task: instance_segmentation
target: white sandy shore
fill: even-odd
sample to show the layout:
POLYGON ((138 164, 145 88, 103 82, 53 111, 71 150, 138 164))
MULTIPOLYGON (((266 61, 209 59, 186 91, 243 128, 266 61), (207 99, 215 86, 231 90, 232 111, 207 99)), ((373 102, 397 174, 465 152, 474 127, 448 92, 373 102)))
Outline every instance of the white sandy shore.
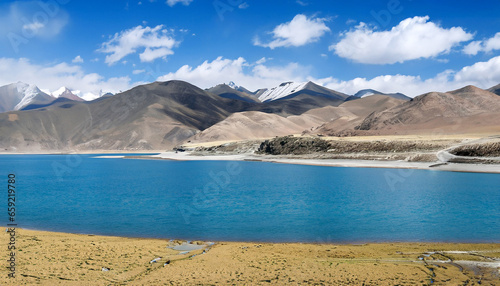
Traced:
MULTIPOLYGON (((299 159, 277 158, 270 156, 261 156, 249 154, 229 155, 197 156, 193 155, 188 152, 163 152, 157 155, 145 156, 141 156, 141 159, 162 159, 169 160, 192 161, 256 161, 290 164, 342 167, 387 168, 433 170, 463 172, 492 173, 500 173, 500 165, 492 164, 463 164, 451 163, 430 167, 440 162, 417 162, 395 161, 356 160, 340 159, 299 159)), ((122 158, 125 156, 101 156, 98 158, 122 158)))

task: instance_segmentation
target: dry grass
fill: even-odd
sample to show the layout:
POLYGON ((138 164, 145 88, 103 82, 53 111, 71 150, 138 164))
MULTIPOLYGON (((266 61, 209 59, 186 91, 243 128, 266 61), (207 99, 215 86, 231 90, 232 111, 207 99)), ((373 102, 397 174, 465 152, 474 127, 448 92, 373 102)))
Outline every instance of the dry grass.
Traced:
MULTIPOLYGON (((169 240, 127 238, 81 235, 24 230, 20 229, 17 235, 17 278, 8 280, 6 267, 0 268, 0 285, 212 285, 429 285, 431 277, 437 285, 459 285, 476 282, 482 274, 483 285, 500 285, 500 280, 494 276, 495 269, 482 269, 476 274, 471 270, 460 271, 459 267, 448 264, 434 265, 437 259, 444 259, 438 254, 423 256, 428 251, 466 250, 483 251, 489 257, 500 258, 500 248, 499 244, 446 244, 424 243, 389 243, 352 245, 281 243, 249 243, 227 242, 218 243, 204 254, 189 258, 193 254, 201 254, 199 250, 186 255, 179 255, 178 251, 166 248, 169 240), (163 257, 158 263, 150 264, 151 259, 163 257), (168 266, 162 266, 166 260, 172 260, 168 266), (425 257, 426 265, 418 257, 425 257), (105 273, 102 267, 110 268, 105 273)), ((453 259, 485 260, 480 257, 457 253, 453 259)), ((8 233, 1 235, 0 244, 7 245, 8 233)), ((3 251, 2 261, 6 261, 7 253, 3 251)))

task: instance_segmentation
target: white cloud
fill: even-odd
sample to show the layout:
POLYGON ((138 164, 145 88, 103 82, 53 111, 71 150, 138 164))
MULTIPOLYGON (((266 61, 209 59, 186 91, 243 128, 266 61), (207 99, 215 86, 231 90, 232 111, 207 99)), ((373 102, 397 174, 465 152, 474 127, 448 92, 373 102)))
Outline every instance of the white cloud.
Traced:
POLYGON ((486 62, 478 62, 470 66, 464 67, 458 72, 454 75, 454 81, 459 82, 464 85, 469 84, 476 85, 482 88, 487 88, 491 87, 500 83, 500 55, 492 58, 486 62))
POLYGON ((292 46, 296 47, 305 45, 319 40, 325 33, 331 31, 325 24, 326 19, 320 18, 309 18, 302 14, 298 14, 289 22, 278 25, 271 33, 274 40, 268 43, 262 43, 258 36, 254 40, 254 45, 273 49, 279 47, 288 47, 292 46))
POLYGON ((233 60, 219 57, 211 62, 206 61, 196 67, 185 65, 174 72, 169 73, 159 77, 159 81, 175 80, 174 79, 187 81, 202 88, 208 88, 224 82, 234 81, 237 84, 252 90, 264 87, 270 87, 275 86, 285 81, 303 81, 309 68, 293 63, 283 66, 264 66, 262 59, 255 63, 250 64, 243 57, 233 60))
POLYGON ((246 2, 243 3, 238 6, 239 9, 245 9, 249 7, 249 4, 246 2))
POLYGON ((469 85, 473 85, 485 89, 492 87, 500 83, 500 55, 485 62, 478 62, 470 66, 467 66, 458 71, 450 70, 446 70, 429 79, 423 79, 419 76, 397 75, 386 75, 380 76, 370 79, 362 78, 358 78, 346 81, 340 81, 333 78, 328 78, 317 80, 326 87, 352 94, 362 89, 375 89, 385 93, 396 92, 401 92, 412 97, 425 93, 433 91, 444 92, 457 89, 469 85))
POLYGON ((271 60, 271 59, 264 57, 263 57, 257 61, 256 64, 263 64, 269 60, 271 60))
POLYGON ((8 58, 0 58, 0 86, 20 81, 31 84, 35 84, 40 88, 46 90, 54 91, 58 89, 62 86, 65 86, 72 90, 79 90, 81 95, 88 95, 92 94, 97 95, 102 91, 115 93, 121 90, 126 90, 133 86, 129 77, 114 77, 106 79, 102 76, 96 73, 85 73, 81 66, 64 63, 65 62, 47 66, 31 63, 29 59, 22 58, 18 59, 8 58))
POLYGON ((138 52, 136 50, 145 49, 139 56, 142 62, 151 62, 158 58, 163 58, 174 53, 173 48, 180 44, 173 37, 169 35, 169 31, 162 25, 159 25, 153 28, 149 27, 138 26, 134 28, 117 33, 108 41, 102 44, 102 47, 97 51, 109 54, 106 57, 105 61, 109 66, 119 61, 128 55, 138 52))
POLYGON ((436 91, 444 92, 460 88, 470 84, 483 88, 488 88, 500 83, 500 56, 491 59, 486 62, 479 62, 471 66, 465 67, 458 71, 446 70, 428 79, 423 79, 419 76, 407 75, 381 75, 370 79, 364 78, 356 78, 349 80, 340 80, 332 77, 324 78, 309 77, 309 68, 295 63, 282 66, 267 66, 260 60, 254 63, 248 63, 243 57, 233 60, 220 57, 210 62, 206 61, 195 67, 186 65, 173 72, 160 76, 157 80, 164 81, 177 79, 187 81, 202 88, 208 88, 224 82, 232 81, 251 90, 274 87, 283 82, 290 81, 302 82, 311 81, 329 88, 348 94, 353 94, 362 89, 374 89, 388 93, 402 92, 409 96, 413 97, 427 92, 436 91))
POLYGON ((72 61, 72 63, 82 63, 84 62, 83 58, 79 55, 75 57, 72 61))
POLYGON ((347 94, 354 94, 358 91, 364 89, 373 89, 387 93, 395 93, 400 92, 412 97, 431 91, 440 91, 442 92, 462 87, 460 83, 453 82, 448 80, 449 72, 444 72, 430 79, 425 80, 418 76, 400 75, 382 75, 370 79, 364 78, 357 78, 350 80, 343 81, 333 78, 326 78, 317 80, 325 87, 343 92, 347 94))
POLYGON ((499 32, 495 34, 495 36, 489 39, 482 41, 474 41, 468 44, 463 50, 465 54, 471 55, 475 55, 479 53, 480 52, 490 52, 494 50, 500 50, 500 32, 499 32))
POLYGON ((133 70, 132 74, 133 73, 135 75, 140 74, 145 72, 147 71, 143 69, 141 70, 133 70))
POLYGON ((163 48, 153 49, 149 48, 146 48, 144 52, 140 54, 140 58, 142 62, 151 62, 158 58, 163 58, 167 56, 168 55, 172 55, 173 51, 167 48, 163 48))
POLYGON ((168 4, 171 8, 172 7, 178 3, 180 3, 187 6, 188 5, 194 0, 167 0, 167 6, 168 4))
POLYGON ((429 16, 405 19, 388 31, 375 31, 364 23, 360 23, 355 29, 344 33, 341 41, 329 47, 339 56, 356 61, 357 62, 369 64, 390 64, 423 58, 430 58, 449 53, 453 47, 462 42, 471 40, 473 35, 464 31, 461 27, 453 27, 449 29, 443 28, 432 22, 428 22, 429 16))

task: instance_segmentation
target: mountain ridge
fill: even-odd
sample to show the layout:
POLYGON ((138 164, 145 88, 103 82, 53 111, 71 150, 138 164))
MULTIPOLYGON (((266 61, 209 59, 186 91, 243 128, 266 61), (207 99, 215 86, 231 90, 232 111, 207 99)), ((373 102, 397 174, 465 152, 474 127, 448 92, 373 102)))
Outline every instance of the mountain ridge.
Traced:
MULTIPOLYGON (((67 150, 79 151, 98 150, 159 150, 171 148, 190 140, 204 141, 217 139, 232 140, 243 140, 266 136, 294 134, 329 135, 337 136, 356 135, 401 134, 416 132, 432 132, 435 128, 450 132, 462 132, 487 128, 497 128, 500 132, 500 97, 494 93, 472 86, 442 93, 436 92, 427 93, 408 100, 397 99, 387 95, 376 94, 352 100, 352 96, 337 92, 309 82, 300 90, 276 100, 264 102, 245 101, 250 96, 227 85, 218 86, 224 92, 228 91, 241 97, 227 98, 183 81, 167 81, 141 85, 124 92, 92 101, 74 101, 61 96, 49 104, 31 104, 28 109, 0 113, 0 148, 5 151, 14 152, 56 151, 67 150)), ((0 92, 8 87, 12 97, 0 98, 2 103, 11 103, 21 97, 15 85, 0 87, 0 92)), ((26 85, 21 85, 20 90, 27 90, 26 85)), ((35 95, 39 90, 32 87, 35 95)))

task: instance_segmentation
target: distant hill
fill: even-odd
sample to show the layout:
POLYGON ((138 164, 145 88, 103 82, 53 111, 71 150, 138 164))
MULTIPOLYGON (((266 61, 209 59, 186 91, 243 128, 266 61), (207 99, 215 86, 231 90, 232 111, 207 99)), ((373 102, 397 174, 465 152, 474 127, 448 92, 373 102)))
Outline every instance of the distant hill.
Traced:
POLYGON ((498 85, 497 85, 487 90, 498 95, 500 95, 500 84, 498 85))
POLYGON ((359 98, 363 98, 365 97, 379 94, 380 95, 384 95, 392 97, 398 99, 407 100, 411 100, 411 98, 401 93, 383 93, 376 90, 370 89, 364 89, 359 91, 355 94, 352 96, 359 98))
POLYGON ((53 92, 52 93, 51 95, 56 98, 66 98, 75 101, 83 101, 85 100, 81 98, 73 93, 72 91, 65 87, 61 87, 61 88, 53 92))
POLYGON ((348 101, 342 104, 336 108, 334 113, 332 113, 330 120, 312 130, 310 133, 331 136, 336 136, 355 135, 354 128, 361 124, 365 118, 371 114, 393 108, 406 102, 406 100, 399 99, 384 95, 377 94, 375 95, 348 101))
POLYGON ((318 118, 306 115, 285 117, 273 114, 255 111, 248 111, 233 114, 224 120, 199 133, 190 139, 191 142, 205 142, 235 140, 248 140, 259 139, 292 134, 300 134, 305 130, 318 125, 324 122, 318 118))
POLYGON ((500 119, 500 97, 493 93, 473 86, 468 86, 457 90, 444 93, 433 92, 424 94, 416 97, 412 100, 390 109, 370 114, 356 129, 361 130, 369 131, 377 133, 406 134, 414 132, 441 133, 460 133, 468 131, 477 131, 495 129, 499 127, 498 123, 500 119))
POLYGON ((244 101, 249 102, 259 102, 261 101, 257 99, 259 98, 254 97, 249 94, 248 93, 237 90, 230 86, 225 84, 221 84, 206 90, 207 91, 222 97, 224 98, 235 99, 244 101))
POLYGON ((392 134, 444 134, 470 132, 500 132, 500 95, 471 86, 443 93, 433 92, 418 96, 410 100, 382 94, 365 95, 373 91, 367 91, 359 98, 328 89, 310 82, 298 86, 285 83, 269 100, 262 102, 244 92, 227 85, 219 85, 207 90, 203 90, 189 83, 181 81, 168 81, 142 85, 115 95, 104 96, 92 101, 74 101, 66 89, 61 89, 57 99, 40 91, 36 86, 21 83, 0 87, 0 105, 4 112, 0 113, 0 150, 16 152, 70 151, 125 150, 168 150, 187 141, 200 142, 256 139, 293 134, 329 135, 334 136, 392 134), (22 110, 11 111, 21 105, 22 110))
MULTIPOLYGON (((252 110, 278 114, 284 116, 295 115, 299 115, 312 109, 328 106, 337 106, 344 102, 349 96, 345 94, 320 86, 311 82, 300 85, 300 89, 297 90, 289 86, 286 90, 281 90, 286 92, 279 92, 273 99, 269 99, 258 106, 252 108, 252 110)), ((260 99, 267 98, 261 96, 260 99)))

